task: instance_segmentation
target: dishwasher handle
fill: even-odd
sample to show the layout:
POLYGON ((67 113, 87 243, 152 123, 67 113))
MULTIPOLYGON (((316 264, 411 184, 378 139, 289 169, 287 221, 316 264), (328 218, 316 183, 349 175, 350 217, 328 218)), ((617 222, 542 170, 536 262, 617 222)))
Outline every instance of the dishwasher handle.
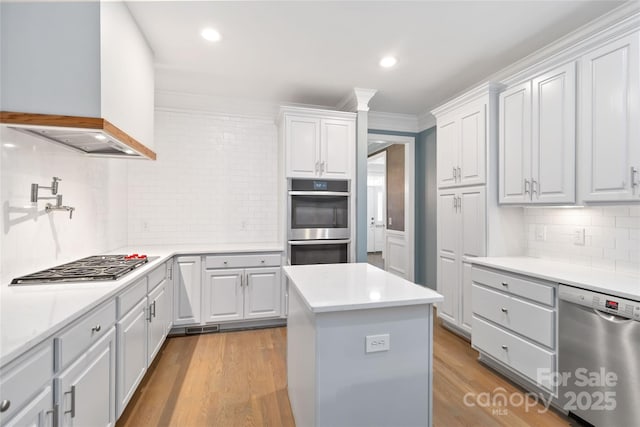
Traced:
POLYGON ((635 320, 630 318, 629 318, 602 311, 595 308, 592 308, 593 312, 603 319, 610 322, 618 324, 622 324, 632 322, 635 320))

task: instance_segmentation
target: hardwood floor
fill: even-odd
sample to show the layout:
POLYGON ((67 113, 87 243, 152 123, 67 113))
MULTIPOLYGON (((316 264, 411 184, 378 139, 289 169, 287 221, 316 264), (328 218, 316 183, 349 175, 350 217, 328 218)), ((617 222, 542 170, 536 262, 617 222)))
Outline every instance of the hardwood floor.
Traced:
MULTIPOLYGON (((191 427, 210 426, 294 426, 286 386, 286 328, 267 329, 169 338, 118 423, 116 427, 169 426, 191 427)), ((479 393, 502 393, 497 388, 502 387, 506 396, 516 393, 523 394, 522 390, 477 362, 477 352, 471 349, 470 344, 436 324, 434 331, 434 426, 443 427, 468 426, 570 426, 568 419, 551 410, 539 415, 538 409, 544 409, 541 405, 525 410, 524 406, 509 406, 499 414, 491 407, 466 407, 464 397, 468 392, 467 402, 474 402, 479 393)))

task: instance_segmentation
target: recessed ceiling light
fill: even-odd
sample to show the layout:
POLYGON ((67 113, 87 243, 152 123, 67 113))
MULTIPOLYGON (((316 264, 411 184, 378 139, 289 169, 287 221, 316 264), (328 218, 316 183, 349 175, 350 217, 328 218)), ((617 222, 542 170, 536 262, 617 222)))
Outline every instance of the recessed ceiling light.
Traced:
POLYGON ((392 67, 397 64, 397 60, 395 57, 391 56, 387 56, 387 57, 382 58, 379 63, 381 67, 388 68, 392 67))
POLYGON ((101 134, 97 134, 93 136, 98 140, 105 140, 107 139, 106 136, 105 136, 101 134))
POLYGON ((213 42, 220 41, 221 37, 220 33, 216 30, 212 28, 206 28, 201 31, 201 35, 205 40, 213 42))

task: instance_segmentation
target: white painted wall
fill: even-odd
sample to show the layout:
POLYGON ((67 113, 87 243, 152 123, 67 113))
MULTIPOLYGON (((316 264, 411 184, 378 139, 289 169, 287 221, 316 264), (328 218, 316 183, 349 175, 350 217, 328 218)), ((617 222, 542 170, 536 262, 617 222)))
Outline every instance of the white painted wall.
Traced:
POLYGON ((278 242, 278 154, 276 125, 272 120, 198 112, 191 112, 164 109, 156 111, 155 126, 157 162, 128 160, 128 239, 131 244, 261 242, 278 242))
MULTIPOLYGON (((54 144, 2 127, 0 131, 1 175, 0 197, 2 202, 2 230, 0 247, 1 285, 6 286, 12 278, 83 257, 102 253, 126 245, 127 199, 126 195, 127 175, 126 161, 115 159, 91 158, 71 151, 54 144), (30 202, 30 186, 32 182, 49 187, 53 175, 60 177, 59 194, 63 194, 63 204, 76 207, 71 221, 67 212, 45 213, 44 208, 47 201, 38 201, 36 209, 30 202)), ((51 195, 49 190, 41 190, 41 195, 51 195)))
POLYGON ((624 272, 640 273, 640 206, 622 206, 613 206, 563 209, 559 208, 525 208, 524 213, 527 235, 527 254, 534 257, 547 258, 578 264, 624 272), (573 244, 573 233, 576 228, 585 228, 585 246, 573 244), (536 240, 536 227, 546 227, 546 241, 536 240))

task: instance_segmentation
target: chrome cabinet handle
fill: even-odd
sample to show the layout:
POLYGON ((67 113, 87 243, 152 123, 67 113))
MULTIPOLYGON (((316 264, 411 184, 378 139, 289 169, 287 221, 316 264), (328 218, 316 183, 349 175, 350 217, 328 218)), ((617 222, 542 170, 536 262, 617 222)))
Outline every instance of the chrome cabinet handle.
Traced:
POLYGON ((532 178, 531 181, 531 196, 532 198, 534 193, 536 194, 536 198, 539 198, 539 194, 537 188, 536 188, 538 183, 537 182, 536 180, 532 178))
POLYGON ((76 417, 75 416, 75 404, 76 398, 75 400, 76 392, 75 394, 76 389, 74 384, 74 386, 71 386, 70 392, 66 392, 63 394, 68 395, 66 394, 71 394, 71 409, 68 411, 63 412, 66 413, 70 413, 72 418, 76 417))
POLYGON ((324 161, 322 161, 321 164, 321 173, 324 173, 325 171, 326 166, 326 162, 324 161))
POLYGON ((223 261, 223 264, 226 266, 228 263, 228 261, 223 261))
POLYGON ((96 333, 101 331, 101 324, 100 326, 99 324, 95 326, 91 329, 92 333, 96 333))
POLYGON ((507 313, 508 311, 508 309, 503 307, 502 306, 501 310, 503 313, 507 313))
POLYGON ((505 282, 500 283, 502 284, 502 286, 506 287, 509 285, 507 284, 509 283, 505 282))
POLYGON ((59 405, 57 404, 55 404, 51 410, 46 411, 46 414, 52 414, 52 421, 51 426, 56 427, 57 427, 58 421, 59 405))
POLYGON ((525 194, 529 194, 530 193, 529 184, 530 184, 528 179, 524 179, 524 192, 525 194))
POLYGON ((630 167, 631 179, 631 183, 632 193, 635 194, 635 187, 639 185, 640 184, 636 181, 635 177, 638 172, 638 170, 633 166, 630 167))
POLYGON ((261 264, 265 264, 265 260, 263 260, 265 259, 261 260, 261 264))
POLYGON ((462 206, 462 200, 461 196, 459 197, 458 198, 458 207, 461 212, 462 206))
POLYGON ((504 350, 508 350, 508 346, 507 345, 503 345, 500 347, 504 350))
POLYGON ((0 412, 4 412, 8 410, 10 408, 11 402, 10 400, 5 399, 0 402, 0 412))
POLYGON ((454 196, 453 202, 454 200, 453 206, 455 211, 457 211, 457 199, 458 201, 457 197, 454 196))
POLYGON ((456 181, 456 167, 453 167, 452 170, 453 171, 452 174, 453 180, 456 181))
POLYGON ((152 315, 155 319, 156 315, 156 301, 153 301, 152 305, 151 306, 152 311, 152 315))
POLYGON ((458 165, 457 170, 457 175, 458 181, 461 181, 461 169, 458 165))
POLYGON ((153 318, 152 311, 152 304, 150 304, 147 309, 147 318, 146 318, 149 323, 153 322, 152 321, 152 316, 153 318))

